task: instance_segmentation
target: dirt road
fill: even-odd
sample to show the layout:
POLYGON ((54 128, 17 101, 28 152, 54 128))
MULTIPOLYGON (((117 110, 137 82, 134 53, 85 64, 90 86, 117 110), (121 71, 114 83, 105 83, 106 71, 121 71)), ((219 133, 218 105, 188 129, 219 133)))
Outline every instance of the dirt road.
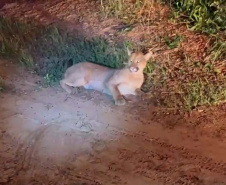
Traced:
MULTIPOLYGON (((126 184, 130 185, 195 184, 217 185, 226 184, 226 147, 225 142, 199 134, 198 130, 187 129, 181 125, 172 129, 154 121, 149 117, 145 106, 136 108, 133 103, 124 107, 117 107, 112 104, 111 98, 93 91, 83 91, 79 94, 68 97, 60 87, 52 88, 43 88, 40 84, 40 78, 18 66, 1 60, 0 71, 7 85, 7 90, 0 95, 0 184, 22 184, 26 185, 35 184, 40 184, 111 185, 115 184, 120 185, 126 184)), ((164 125, 176 124, 169 120, 164 125)))

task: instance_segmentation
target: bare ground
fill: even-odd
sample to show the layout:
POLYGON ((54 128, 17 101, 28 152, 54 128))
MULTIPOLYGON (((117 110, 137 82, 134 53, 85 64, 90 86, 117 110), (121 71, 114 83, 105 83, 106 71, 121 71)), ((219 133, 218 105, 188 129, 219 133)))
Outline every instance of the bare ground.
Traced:
POLYGON ((0 94, 0 175, 0 184, 88 184, 118 185, 125 184, 133 185, 170 184, 226 184, 226 149, 225 140, 214 137, 209 137, 201 132, 199 128, 191 128, 185 127, 183 119, 165 119, 161 122, 154 121, 154 117, 146 113, 150 106, 137 104, 136 106, 132 103, 124 107, 118 107, 113 105, 111 98, 93 91, 88 92, 84 91, 70 97, 58 87, 52 88, 42 88, 41 78, 22 68, 8 62, 1 61, 0 70, 8 90, 0 94))

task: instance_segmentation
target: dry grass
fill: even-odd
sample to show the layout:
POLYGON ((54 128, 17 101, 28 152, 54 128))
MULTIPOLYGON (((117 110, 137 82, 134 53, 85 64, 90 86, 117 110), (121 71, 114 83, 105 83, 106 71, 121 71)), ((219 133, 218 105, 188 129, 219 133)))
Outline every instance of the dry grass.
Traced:
POLYGON ((122 12, 118 11, 114 12, 114 7, 110 5, 109 7, 111 11, 106 12, 108 6, 106 2, 102 5, 107 16, 115 15, 124 22, 131 24, 136 24, 135 28, 123 35, 135 43, 133 46, 139 48, 153 48, 154 45, 159 55, 150 63, 146 70, 146 81, 143 87, 144 90, 148 92, 157 99, 160 105, 170 108, 184 108, 189 111, 197 107, 204 105, 211 105, 218 104, 226 100, 226 85, 225 71, 226 67, 225 61, 225 41, 218 37, 208 36, 204 34, 196 33, 187 29, 186 24, 178 19, 173 19, 169 17, 172 15, 172 9, 156 1, 140 1, 141 5, 137 3, 138 1, 123 1, 124 3, 121 8, 122 12), (125 21, 124 17, 129 17, 130 22, 129 23, 125 21), (134 16, 131 16, 128 10, 132 10, 134 16), (125 7, 134 7, 129 9, 125 7))
MULTIPOLYGON (((225 100, 225 75, 226 71, 225 62, 225 37, 221 34, 215 37, 210 37, 206 35, 188 30, 185 23, 177 19, 170 17, 172 11, 170 7, 157 1, 141 0, 118 0, 119 5, 116 1, 106 0, 100 4, 101 13, 93 15, 82 10, 90 6, 87 5, 83 7, 81 2, 79 6, 69 6, 72 7, 79 7, 76 16, 81 16, 87 23, 85 28, 88 34, 88 28, 92 26, 92 35, 99 36, 99 34, 103 35, 106 39, 112 41, 104 44, 101 39, 93 45, 92 39, 87 43, 79 45, 79 48, 74 49, 77 42, 73 45, 68 43, 67 35, 62 37, 62 34, 46 34, 47 38, 54 41, 48 42, 41 41, 41 44, 36 42, 38 46, 41 46, 40 50, 45 59, 43 63, 43 69, 48 69, 42 73, 45 77, 46 81, 50 83, 54 80, 59 78, 62 70, 62 64, 72 60, 75 62, 83 60, 88 56, 95 60, 99 60, 101 64, 105 65, 104 61, 110 48, 113 55, 111 55, 112 64, 118 61, 126 60, 119 51, 123 48, 117 45, 111 46, 117 40, 127 40, 131 47, 138 49, 149 48, 154 48, 158 55, 151 60, 145 71, 146 80, 143 89, 156 98, 160 105, 167 108, 191 110, 202 105, 210 105, 219 103, 225 100), (106 22, 108 22, 107 26, 120 23, 125 26, 125 29, 121 29, 112 33, 108 30, 109 34, 105 34, 106 22), (48 73, 49 69, 57 69, 54 73, 48 73), (101 21, 98 22, 97 15, 100 16, 101 21), (85 46, 87 52, 82 52, 85 46), (62 38, 64 42, 58 42, 62 38), (50 47, 47 43, 52 43, 50 47), (107 4, 110 3, 110 8, 107 4), (110 19, 108 17, 115 17, 110 19)), ((21 58, 29 61, 29 55, 21 58)), ((67 8, 66 3, 64 9, 67 8)))

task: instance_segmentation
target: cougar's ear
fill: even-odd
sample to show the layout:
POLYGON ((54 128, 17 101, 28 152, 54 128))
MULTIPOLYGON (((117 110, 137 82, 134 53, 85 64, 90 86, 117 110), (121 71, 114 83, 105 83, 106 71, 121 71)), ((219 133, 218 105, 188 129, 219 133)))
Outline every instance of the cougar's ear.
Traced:
POLYGON ((130 49, 127 47, 127 51, 128 55, 129 56, 134 53, 134 50, 130 51, 132 50, 128 50, 130 49))
POLYGON ((144 55, 145 60, 148 61, 151 57, 151 55, 152 57, 154 53, 151 51, 150 51, 144 55))
POLYGON ((129 57, 132 53, 127 46, 127 51, 129 57))

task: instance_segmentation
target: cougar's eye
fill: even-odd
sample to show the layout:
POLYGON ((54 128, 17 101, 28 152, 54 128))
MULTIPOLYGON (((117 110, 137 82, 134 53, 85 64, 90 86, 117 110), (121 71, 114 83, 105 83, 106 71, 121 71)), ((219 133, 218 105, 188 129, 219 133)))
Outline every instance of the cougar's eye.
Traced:
POLYGON ((138 65, 140 62, 141 61, 137 61, 138 65))

